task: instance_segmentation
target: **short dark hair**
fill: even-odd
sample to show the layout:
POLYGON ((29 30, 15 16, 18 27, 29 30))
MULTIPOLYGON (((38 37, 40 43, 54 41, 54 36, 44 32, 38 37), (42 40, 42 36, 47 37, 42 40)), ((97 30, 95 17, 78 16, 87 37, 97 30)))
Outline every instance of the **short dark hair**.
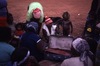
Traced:
POLYGON ((70 19, 70 15, 69 12, 66 11, 65 13, 64 11, 62 15, 63 19, 68 20, 70 19))
POLYGON ((20 30, 17 28, 21 28, 21 30, 24 30, 25 28, 25 23, 18 23, 16 24, 15 25, 15 29, 18 30, 20 30))

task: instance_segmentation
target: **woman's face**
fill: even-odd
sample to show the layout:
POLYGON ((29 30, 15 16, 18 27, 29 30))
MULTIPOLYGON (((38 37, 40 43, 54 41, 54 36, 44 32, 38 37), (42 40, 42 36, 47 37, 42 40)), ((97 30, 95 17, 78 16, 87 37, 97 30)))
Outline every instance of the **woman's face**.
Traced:
POLYGON ((34 18, 39 19, 41 16, 41 10, 37 8, 32 12, 34 13, 32 13, 34 18))

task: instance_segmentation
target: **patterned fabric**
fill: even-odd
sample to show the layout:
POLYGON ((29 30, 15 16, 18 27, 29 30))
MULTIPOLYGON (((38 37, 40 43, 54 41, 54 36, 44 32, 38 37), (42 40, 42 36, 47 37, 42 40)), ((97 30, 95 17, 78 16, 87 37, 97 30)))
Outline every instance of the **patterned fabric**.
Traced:
POLYGON ((87 63, 88 58, 87 57, 89 56, 93 56, 93 54, 90 50, 90 49, 89 45, 87 41, 81 38, 78 38, 74 40, 73 43, 72 43, 74 48, 81 54, 80 57, 80 61, 83 61, 85 66, 87 66, 88 62, 87 63))
POLYGON ((68 56, 63 55, 50 52, 46 52, 45 55, 45 59, 55 61, 62 61, 66 59, 71 58, 71 55, 66 55, 68 56))

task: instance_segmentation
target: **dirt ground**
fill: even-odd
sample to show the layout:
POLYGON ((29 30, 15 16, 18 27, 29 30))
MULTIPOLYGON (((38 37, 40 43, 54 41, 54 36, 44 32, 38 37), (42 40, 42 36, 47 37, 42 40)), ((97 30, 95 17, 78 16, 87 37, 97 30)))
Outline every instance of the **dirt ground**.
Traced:
POLYGON ((68 11, 70 14, 70 19, 72 22, 74 28, 73 31, 73 36, 80 36, 82 34, 84 27, 85 21, 86 23, 86 18, 88 14, 88 12, 90 9, 91 4, 92 0, 8 0, 8 8, 9 12, 13 14, 14 20, 14 22, 25 22, 26 20, 27 7, 30 3, 35 1, 40 2, 43 6, 44 10, 44 14, 48 16, 61 16, 64 11, 68 11))

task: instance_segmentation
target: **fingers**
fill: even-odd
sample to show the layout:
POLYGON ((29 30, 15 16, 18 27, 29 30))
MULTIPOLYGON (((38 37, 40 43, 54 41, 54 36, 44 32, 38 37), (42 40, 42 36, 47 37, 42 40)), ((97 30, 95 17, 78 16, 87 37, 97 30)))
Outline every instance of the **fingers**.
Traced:
POLYGON ((52 23, 53 22, 52 19, 47 16, 45 16, 45 23, 48 24, 52 23))

